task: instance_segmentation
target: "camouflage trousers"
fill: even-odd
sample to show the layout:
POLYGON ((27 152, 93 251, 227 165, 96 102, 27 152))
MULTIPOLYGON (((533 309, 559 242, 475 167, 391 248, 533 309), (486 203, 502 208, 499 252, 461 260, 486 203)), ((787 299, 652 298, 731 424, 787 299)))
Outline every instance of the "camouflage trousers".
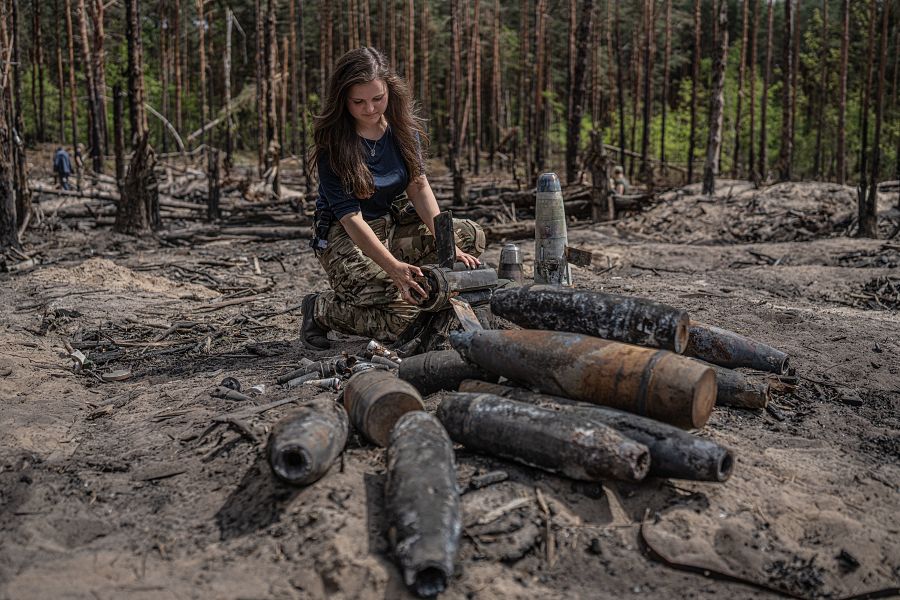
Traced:
MULTIPOLYGON (((318 253, 318 259, 328 276, 332 291, 320 293, 315 304, 314 319, 320 326, 343 333, 368 337, 388 342, 394 341, 420 312, 417 308, 403 300, 399 291, 383 269, 361 251, 338 221, 329 228, 327 248, 318 253)), ((367 222, 378 238, 398 260, 416 265, 437 263, 435 239, 418 217, 408 214, 399 221, 390 214, 367 222)), ((477 257, 485 250, 485 234, 478 224, 471 220, 453 219, 457 247, 477 257)))

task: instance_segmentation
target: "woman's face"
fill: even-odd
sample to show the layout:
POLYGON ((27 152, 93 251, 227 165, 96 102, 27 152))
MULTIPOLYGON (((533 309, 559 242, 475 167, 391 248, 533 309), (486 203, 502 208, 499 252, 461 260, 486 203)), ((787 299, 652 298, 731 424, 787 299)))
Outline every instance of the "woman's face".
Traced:
POLYGON ((369 82, 353 85, 348 92, 347 107, 359 127, 365 127, 378 123, 386 109, 388 101, 388 89, 384 81, 380 79, 376 79, 369 82))

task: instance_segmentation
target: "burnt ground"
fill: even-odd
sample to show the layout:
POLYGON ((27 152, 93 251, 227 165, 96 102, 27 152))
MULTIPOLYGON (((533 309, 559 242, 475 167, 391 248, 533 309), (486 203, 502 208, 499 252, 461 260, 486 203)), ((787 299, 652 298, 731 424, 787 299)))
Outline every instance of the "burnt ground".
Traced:
MULTIPOLYGON (((223 239, 185 248, 125 237, 87 223, 67 222, 56 231, 30 231, 27 250, 44 261, 37 269, 0 277, 0 598, 400 598, 408 596, 388 551, 383 507, 384 453, 352 434, 343 458, 324 479, 297 490, 274 482, 261 453, 267 432, 290 404, 246 417, 241 428, 213 421, 216 416, 248 408, 248 403, 212 397, 214 387, 225 375, 266 388, 253 405, 334 393, 280 390, 275 379, 305 358, 333 355, 306 351, 296 343, 303 294, 325 288, 322 272, 304 241, 253 242, 223 239), (75 373, 67 344, 87 354, 85 369, 75 373)), ((701 433, 734 449, 738 460, 732 478, 723 485, 650 479, 638 485, 580 483, 461 449, 457 453, 459 481, 464 490, 474 475, 502 468, 510 479, 463 495, 466 531, 448 598, 614 597, 619 598, 758 598, 782 592, 801 597, 839 598, 900 585, 900 294, 900 243, 846 237, 853 209, 850 189, 811 183, 755 191, 734 183, 713 200, 672 192, 655 208, 613 224, 571 228, 570 244, 594 251, 593 266, 573 269, 579 287, 647 297, 690 311, 691 317, 748 335, 789 352, 800 382, 774 397, 772 412, 718 408, 701 433), (487 524, 476 523, 485 513, 522 495, 528 503, 487 524), (695 572, 677 569, 665 561, 695 566, 695 572)), ((341 337, 336 349, 360 352, 367 340, 341 337)), ((489 264, 498 260, 498 243, 485 254, 489 264)), ((534 245, 523 239, 528 269, 534 245)))

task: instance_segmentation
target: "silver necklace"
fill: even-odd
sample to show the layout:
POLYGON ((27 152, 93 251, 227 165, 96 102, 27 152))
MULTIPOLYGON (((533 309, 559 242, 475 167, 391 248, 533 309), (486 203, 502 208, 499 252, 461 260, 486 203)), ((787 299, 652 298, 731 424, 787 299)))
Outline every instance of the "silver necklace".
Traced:
POLYGON ((360 137, 363 141, 365 145, 370 151, 370 155, 371 157, 375 157, 376 149, 378 141, 376 140, 371 147, 369 146, 368 141, 365 137, 360 136, 360 137))

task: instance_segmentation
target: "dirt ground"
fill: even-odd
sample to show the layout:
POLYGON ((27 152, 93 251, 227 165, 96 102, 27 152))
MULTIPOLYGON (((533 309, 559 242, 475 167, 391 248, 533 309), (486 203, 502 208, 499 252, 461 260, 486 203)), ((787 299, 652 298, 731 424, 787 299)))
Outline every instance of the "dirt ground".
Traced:
MULTIPOLYGON (((249 242, 222 240, 191 247, 167 246, 69 222, 56 231, 28 232, 28 249, 45 263, 30 271, 0 277, 0 598, 179 598, 402 598, 408 596, 389 553, 383 504, 384 454, 353 433, 342 459, 323 480, 299 490, 275 482, 262 455, 268 429, 291 407, 287 404, 245 419, 243 430, 213 421, 217 415, 247 409, 247 404, 210 395, 225 375, 266 387, 256 405, 292 398, 299 402, 332 392, 281 390, 275 379, 305 358, 334 355, 304 350, 297 341, 302 296, 325 286, 320 268, 304 241, 249 242), (86 369, 76 374, 66 343, 87 355, 86 369)), ((650 479, 638 485, 588 484, 457 449, 465 527, 455 576, 445 598, 760 598, 782 593, 807 598, 844 598, 900 585, 900 243, 844 237, 854 205, 850 189, 803 183, 758 192, 732 181, 714 202, 683 190, 642 214, 605 226, 573 226, 569 243, 594 252, 593 266, 573 269, 577 287, 646 297, 688 310, 693 318, 746 334, 789 352, 800 382, 795 391, 774 396, 772 412, 718 408, 701 434, 732 448, 738 458, 733 477, 723 484, 650 479), (531 502, 487 525, 475 524, 479 516, 521 495, 531 502), (472 476, 498 469, 508 472, 508 481, 469 491, 472 476), (546 499, 551 515, 549 527, 535 490, 546 499), (693 573, 667 563, 693 565, 693 573)), ((336 351, 360 352, 368 340, 340 337, 336 351)), ((520 240, 530 269, 534 243, 520 240)), ((496 265, 498 243, 484 255, 496 265)), ((897 197, 881 199, 887 213, 897 197)))

